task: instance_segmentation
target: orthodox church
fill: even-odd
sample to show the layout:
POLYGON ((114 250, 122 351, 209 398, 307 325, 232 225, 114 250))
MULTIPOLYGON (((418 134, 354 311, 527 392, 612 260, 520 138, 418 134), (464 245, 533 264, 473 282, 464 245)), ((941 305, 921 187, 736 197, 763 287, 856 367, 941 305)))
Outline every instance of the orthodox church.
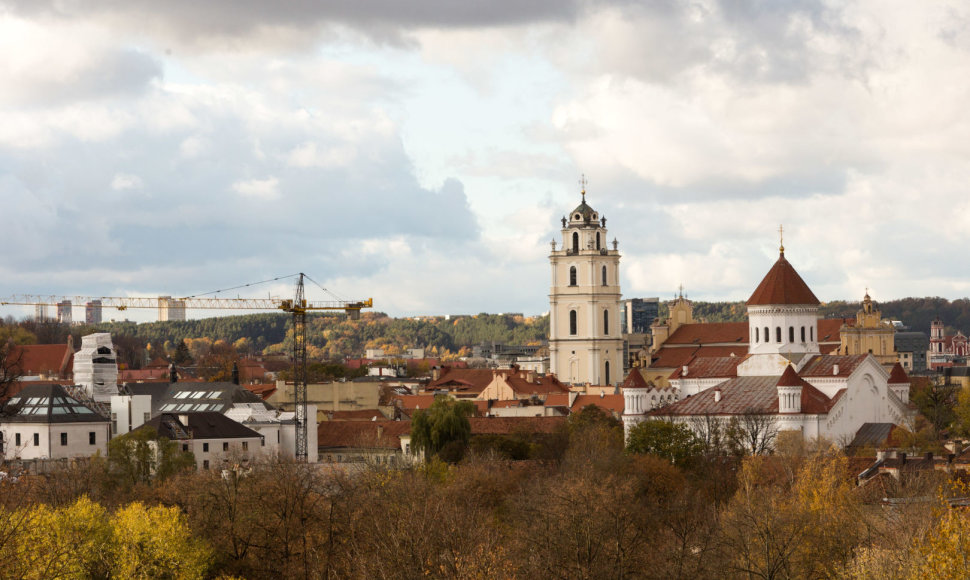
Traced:
POLYGON ((643 380, 635 368, 623 386, 625 409, 623 417, 625 431, 647 419, 668 419, 686 423, 696 430, 713 419, 727 421, 733 418, 755 418, 775 432, 788 430, 800 432, 805 439, 825 438, 836 442, 850 440, 865 423, 904 423, 912 412, 909 403, 909 378, 898 363, 888 372, 871 353, 850 355, 826 354, 820 348, 818 311, 820 302, 786 258, 781 245, 778 259, 747 301, 747 353, 742 355, 693 357, 668 377, 669 387, 657 388, 643 380))

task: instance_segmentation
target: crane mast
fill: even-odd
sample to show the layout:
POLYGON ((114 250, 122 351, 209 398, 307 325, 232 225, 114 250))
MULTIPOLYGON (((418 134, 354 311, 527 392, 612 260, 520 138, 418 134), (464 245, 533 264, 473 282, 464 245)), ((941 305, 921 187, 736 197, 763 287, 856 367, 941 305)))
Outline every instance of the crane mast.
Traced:
MULTIPOLYGON (((190 297, 174 299, 186 308, 203 309, 265 310, 281 310, 292 314, 294 335, 293 350, 294 400, 296 423, 295 457, 299 461, 306 462, 308 457, 307 348, 306 316, 308 311, 323 310, 344 310, 351 319, 359 319, 361 309, 374 306, 371 298, 358 301, 326 301, 308 302, 305 297, 304 279, 306 274, 300 272, 298 276, 294 300, 273 298, 230 298, 190 297)), ((22 294, 0 299, 0 305, 55 306, 63 302, 80 304, 94 300, 100 301, 101 306, 121 310, 132 308, 158 308, 162 298, 137 297, 43 296, 22 294)))

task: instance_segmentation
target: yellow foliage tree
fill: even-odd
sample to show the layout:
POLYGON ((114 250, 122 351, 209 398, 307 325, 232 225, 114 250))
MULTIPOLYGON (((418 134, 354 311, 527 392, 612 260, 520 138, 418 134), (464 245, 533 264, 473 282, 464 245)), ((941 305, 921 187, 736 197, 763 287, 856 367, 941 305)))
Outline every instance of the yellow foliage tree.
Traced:
POLYGON ((202 578, 207 569, 210 552, 206 545, 192 536, 187 523, 178 509, 159 506, 147 508, 142 504, 137 502, 117 511, 111 522, 112 556, 112 568, 111 573, 113 578, 139 579, 158 578, 187 579, 202 578))

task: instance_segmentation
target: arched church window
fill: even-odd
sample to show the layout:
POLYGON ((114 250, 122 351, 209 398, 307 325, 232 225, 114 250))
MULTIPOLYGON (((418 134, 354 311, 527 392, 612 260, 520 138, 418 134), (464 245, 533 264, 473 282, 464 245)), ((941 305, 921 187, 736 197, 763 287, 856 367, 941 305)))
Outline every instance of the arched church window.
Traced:
POLYGON ((790 325, 789 330, 789 343, 794 343, 795 339, 795 334, 794 327, 790 325))
POLYGON ((609 361, 605 361, 605 384, 608 385, 610 384, 610 365, 609 361))
POLYGON ((577 313, 575 310, 571 310, 569 314, 569 321, 570 335, 577 335, 577 313))
POLYGON ((605 286, 607 285, 607 268, 604 264, 604 266, 602 266, 602 285, 605 286))
POLYGON ((756 343, 760 341, 760 339, 759 335, 760 335, 758 327, 755 327, 755 341, 756 343))
POLYGON ((572 248, 574 252, 578 252, 579 248, 579 237, 577 232, 572 233, 572 248))
POLYGON ((780 326, 776 328, 776 342, 781 344, 782 340, 782 331, 780 326))
POLYGON ((805 328, 806 327, 802 326, 800 336, 801 334, 801 342, 805 342, 806 340, 806 335, 805 328))
POLYGON ((814 327, 810 327, 809 330, 810 337, 810 341, 814 342, 814 327))
POLYGON ((596 250, 600 250, 601 248, 601 237, 599 232, 596 233, 595 244, 596 250))
POLYGON ((609 335, 609 312, 608 310, 604 310, 603 315, 603 321, 604 335, 609 335))
POLYGON ((570 266, 569 278, 570 282, 569 283, 570 286, 577 286, 577 270, 575 266, 570 266))
POLYGON ((764 342, 766 343, 770 342, 770 338, 769 327, 765 326, 767 327, 764 327, 764 342))

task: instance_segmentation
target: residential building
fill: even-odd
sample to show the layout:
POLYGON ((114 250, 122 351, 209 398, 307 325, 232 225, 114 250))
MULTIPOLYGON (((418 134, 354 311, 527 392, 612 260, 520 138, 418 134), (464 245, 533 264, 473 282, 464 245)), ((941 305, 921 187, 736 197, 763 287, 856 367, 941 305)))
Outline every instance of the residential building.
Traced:
POLYGON ((186 308, 184 300, 173 299, 171 296, 160 296, 158 299, 158 321, 181 321, 186 319, 186 308))
POLYGON ((71 300, 65 300, 60 302, 56 305, 57 311, 57 321, 60 323, 69 325, 73 323, 72 314, 73 309, 71 300))
POLYGON ((53 384, 27 386, 5 403, 0 411, 0 447, 4 460, 53 460, 89 457, 99 452, 105 456, 107 452, 107 445, 111 435, 109 420, 75 398, 62 386, 53 384))
POLYGON ((646 334, 650 332, 651 326, 655 320, 659 317, 659 298, 655 297, 651 298, 634 298, 621 301, 621 324, 622 332, 626 334, 646 334))
POLYGON ((102 321, 102 304, 101 300, 93 300, 86 303, 85 308, 85 322, 88 324, 100 324, 102 321))
POLYGON ((924 332, 910 331, 897 331, 894 336, 894 348, 898 355, 899 362, 908 373, 919 373, 927 371, 927 357, 929 349, 929 338, 924 332))
POLYGON ((63 344, 37 345, 18 345, 13 348, 10 355, 10 360, 18 361, 18 369, 24 380, 43 379, 60 379, 64 380, 72 378, 73 374, 74 356, 73 337, 68 336, 67 342, 63 344))
POLYGON ((623 365, 623 343, 620 325, 620 305, 619 254, 617 241, 607 242, 606 219, 586 203, 584 188, 581 203, 566 217, 562 218, 562 240, 558 250, 555 239, 551 243, 550 263, 552 276, 550 294, 550 368, 560 381, 569 384, 614 384, 621 380, 623 365))
POLYGON ((160 436, 177 443, 183 452, 192 452, 198 469, 230 469, 240 465, 245 466, 261 455, 265 454, 265 440, 259 433, 217 412, 206 411, 182 414, 162 413, 143 425, 139 429, 151 428, 160 436))

